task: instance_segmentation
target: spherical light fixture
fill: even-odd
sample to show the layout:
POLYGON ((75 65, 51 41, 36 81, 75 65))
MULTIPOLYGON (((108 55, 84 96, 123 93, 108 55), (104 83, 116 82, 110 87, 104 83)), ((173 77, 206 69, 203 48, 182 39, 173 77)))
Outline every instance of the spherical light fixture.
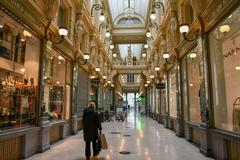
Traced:
POLYGON ((105 20, 105 17, 103 13, 101 13, 101 16, 100 14, 99 19, 101 22, 105 20))
POLYGON ((95 71, 96 70, 98 73, 100 71, 100 67, 96 67, 95 71))
POLYGON ((146 57, 146 53, 144 53, 143 52, 142 57, 146 57))
POLYGON ((154 77, 154 75, 150 75, 150 78, 153 79, 154 77))
POLYGON ((230 26, 228 25, 223 25, 219 28, 220 32, 225 33, 230 31, 230 26))
POLYGON ((161 68, 157 66, 156 68, 155 66, 155 71, 159 71, 160 69, 161 68))
POLYGON ((114 45, 112 43, 110 46, 110 49, 114 49, 114 45))
POLYGON ((144 47, 146 49, 150 46, 147 44, 145 44, 144 47))
POLYGON ((114 59, 117 55, 116 53, 113 53, 113 54, 114 59))
POLYGON ((238 70, 240 70, 240 66, 236 66, 235 69, 236 70, 240 71, 238 70))
POLYGON ((90 56, 88 53, 84 53, 84 56, 83 56, 85 60, 87 60, 91 57, 90 56))
POLYGON ((105 35, 108 39, 110 36, 110 32, 108 30, 105 35))
POLYGON ((25 68, 21 68, 20 71, 24 73, 26 70, 25 68))
POLYGON ((112 81, 108 80, 107 83, 110 84, 111 82, 112 81))
POLYGON ((108 76, 103 76, 103 79, 106 79, 107 77, 108 76))
POLYGON ((181 33, 187 33, 189 30, 189 26, 186 24, 182 24, 182 26, 181 24, 179 28, 180 32, 181 33))
POLYGON ((150 82, 148 79, 147 83, 149 84, 150 82))
POLYGON ((150 31, 149 30, 146 34, 146 36, 150 38, 151 36, 152 35, 150 31))
POLYGON ((149 84, 145 84, 145 87, 149 86, 147 85, 149 84))
POLYGON ((66 28, 62 27, 60 27, 58 33, 59 31, 59 35, 62 36, 67 36, 68 32, 68 30, 66 28))
POLYGON ((156 19, 156 15, 154 11, 152 11, 151 15, 150 13, 150 18, 151 20, 155 20, 156 19))
POLYGON ((189 57, 193 59, 197 57, 197 53, 193 52, 194 53, 190 53, 189 57))
POLYGON ((168 52, 164 52, 163 54, 163 58, 166 59, 168 59, 170 56, 168 52))
MULTIPOLYGON (((26 30, 23 31, 23 36, 28 37, 32 37, 32 34, 26 30)), ((1 27, 0 26, 0 28, 1 28, 1 27)))

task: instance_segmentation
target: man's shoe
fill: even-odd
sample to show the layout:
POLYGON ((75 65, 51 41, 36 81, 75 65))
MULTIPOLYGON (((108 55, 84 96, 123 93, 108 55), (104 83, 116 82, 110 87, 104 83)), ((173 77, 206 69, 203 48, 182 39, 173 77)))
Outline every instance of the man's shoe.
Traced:
POLYGON ((86 160, 90 160, 90 157, 86 157, 86 160))

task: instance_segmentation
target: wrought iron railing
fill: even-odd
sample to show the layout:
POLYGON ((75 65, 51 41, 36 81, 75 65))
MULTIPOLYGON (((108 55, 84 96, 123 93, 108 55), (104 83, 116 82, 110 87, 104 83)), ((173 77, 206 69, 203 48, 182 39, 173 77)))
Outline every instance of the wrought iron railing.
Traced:
POLYGON ((113 60, 113 66, 134 66, 132 67, 137 66, 135 67, 142 66, 147 66, 147 62, 145 61, 135 61, 131 62, 121 61, 116 61, 114 62, 113 60))

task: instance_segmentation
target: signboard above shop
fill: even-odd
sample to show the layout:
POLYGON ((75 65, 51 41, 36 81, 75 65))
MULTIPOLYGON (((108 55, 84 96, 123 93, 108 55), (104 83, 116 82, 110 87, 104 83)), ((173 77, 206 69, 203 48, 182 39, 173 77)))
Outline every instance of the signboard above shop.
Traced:
POLYGON ((166 87, 165 83, 158 83, 157 85, 156 83, 156 88, 159 89, 165 89, 166 87))

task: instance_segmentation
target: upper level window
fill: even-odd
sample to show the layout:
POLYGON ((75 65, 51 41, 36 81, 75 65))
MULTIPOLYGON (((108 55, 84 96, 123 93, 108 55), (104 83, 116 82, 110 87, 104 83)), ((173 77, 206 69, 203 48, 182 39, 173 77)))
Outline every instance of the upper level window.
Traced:
POLYGON ((124 25, 122 24, 127 25, 140 24, 142 24, 141 20, 135 17, 135 18, 128 19, 124 18, 120 19, 117 23, 119 25, 124 25))
POLYGON ((63 26, 64 22, 64 11, 62 7, 59 7, 59 9, 57 17, 57 25, 59 26, 63 26))

